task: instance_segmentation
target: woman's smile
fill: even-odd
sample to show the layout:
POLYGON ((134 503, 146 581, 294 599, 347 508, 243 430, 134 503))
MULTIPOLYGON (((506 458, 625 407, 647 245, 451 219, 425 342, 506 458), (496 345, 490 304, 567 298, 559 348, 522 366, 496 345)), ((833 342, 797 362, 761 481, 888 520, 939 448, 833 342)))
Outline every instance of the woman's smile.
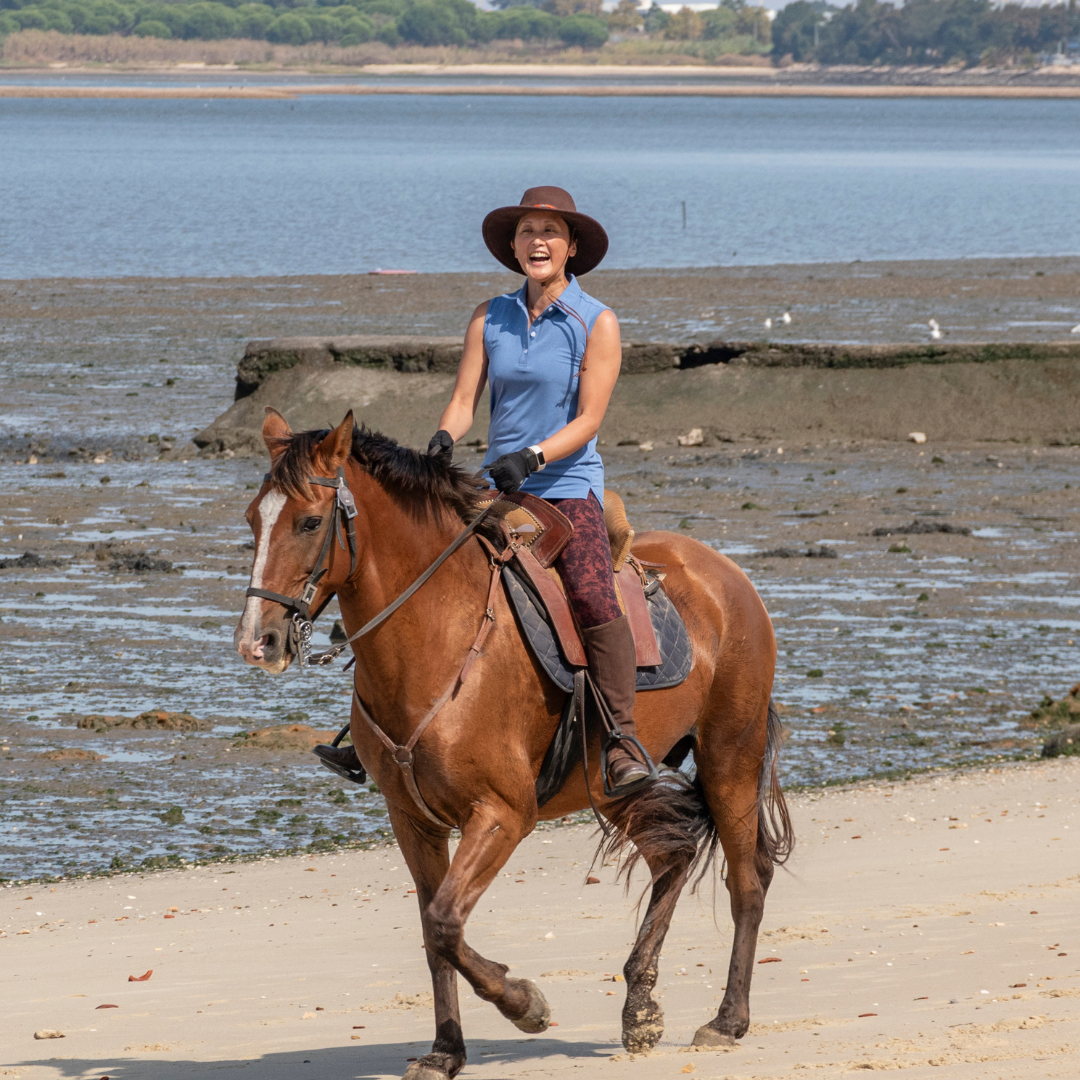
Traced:
POLYGON ((512 243, 515 257, 529 279, 544 283, 563 274, 566 263, 576 252, 577 245, 565 220, 557 214, 541 211, 525 214, 518 222, 512 243))

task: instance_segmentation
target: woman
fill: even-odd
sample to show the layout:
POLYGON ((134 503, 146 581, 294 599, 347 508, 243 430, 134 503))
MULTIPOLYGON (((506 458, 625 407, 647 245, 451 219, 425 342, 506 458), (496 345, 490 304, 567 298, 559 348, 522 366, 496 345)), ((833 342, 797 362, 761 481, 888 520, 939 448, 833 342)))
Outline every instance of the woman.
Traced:
MULTIPOLYGON (((520 489, 551 501, 573 523, 574 535, 556 563, 582 633, 591 676, 624 734, 634 737, 635 649, 626 616, 621 612, 614 587, 610 548, 602 510, 605 471, 595 441, 621 366, 620 332, 615 313, 581 290, 575 276, 593 270, 606 254, 609 239, 599 222, 578 212, 568 192, 553 186, 526 190, 520 204, 493 210, 483 221, 483 237, 491 253, 504 265, 526 278, 522 289, 479 305, 470 320, 453 395, 427 451, 450 462, 454 443, 469 431, 486 381, 491 387, 491 415, 485 467, 496 489, 509 494, 520 489)), ((651 770, 620 741, 608 751, 608 778, 616 798, 636 790, 649 781, 651 770)))

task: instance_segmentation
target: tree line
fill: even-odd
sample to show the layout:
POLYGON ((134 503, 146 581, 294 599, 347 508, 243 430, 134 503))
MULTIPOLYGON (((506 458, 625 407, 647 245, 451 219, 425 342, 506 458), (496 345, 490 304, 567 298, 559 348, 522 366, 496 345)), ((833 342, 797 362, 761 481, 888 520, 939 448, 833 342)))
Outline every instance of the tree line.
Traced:
POLYGON ((297 45, 313 42, 351 46, 378 40, 390 45, 465 46, 509 39, 597 49, 611 38, 712 43, 730 53, 771 53, 778 58, 834 64, 934 64, 1018 61, 1080 39, 1080 2, 1074 0, 1032 8, 1008 3, 997 7, 989 0, 911 0, 899 7, 879 0, 856 0, 845 8, 821 0, 794 0, 771 22, 763 8, 738 0, 721 0, 718 8, 700 13, 686 7, 672 15, 655 4, 641 12, 635 0, 621 0, 614 12, 601 11, 601 0, 495 0, 496 11, 481 11, 469 0, 272 0, 268 3, 221 0, 0 0, 0 36, 27 29, 52 30, 67 34, 116 34, 193 40, 250 39, 297 45))
MULTIPOLYGON (((403 44, 462 46, 501 39, 548 40, 586 47, 599 47, 609 38, 605 20, 587 9, 601 5, 571 2, 566 13, 527 6, 482 13, 470 0, 273 0, 269 3, 221 0, 0 0, 0 37, 24 29, 54 30, 67 34, 126 34, 167 39, 210 40, 241 38, 296 45, 318 42, 351 46, 378 40, 392 46, 403 44)), ((554 0, 552 8, 567 2, 554 0)))
POLYGON ((779 11, 772 28, 774 55, 789 56, 795 61, 831 64, 873 64, 926 65, 1022 62, 1063 47, 1068 51, 1080 51, 1080 6, 1076 0, 1037 7, 1008 3, 997 7, 988 0, 910 0, 901 7, 875 0, 860 0, 847 7, 834 7, 822 0, 797 0, 779 11))

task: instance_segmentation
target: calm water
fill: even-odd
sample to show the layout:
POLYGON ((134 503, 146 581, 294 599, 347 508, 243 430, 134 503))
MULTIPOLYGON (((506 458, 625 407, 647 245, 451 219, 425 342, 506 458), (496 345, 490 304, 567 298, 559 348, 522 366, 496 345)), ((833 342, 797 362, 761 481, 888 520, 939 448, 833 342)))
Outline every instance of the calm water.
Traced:
POLYGON ((1076 254, 1080 246, 1075 194, 1080 188, 1080 101, 883 101, 567 98, 324 97, 291 101, 3 100, 0 111, 0 277, 342 273, 388 266, 438 272, 483 269, 493 265, 478 236, 483 213, 535 183, 559 183, 611 228, 609 266, 622 268, 837 260, 1076 254))

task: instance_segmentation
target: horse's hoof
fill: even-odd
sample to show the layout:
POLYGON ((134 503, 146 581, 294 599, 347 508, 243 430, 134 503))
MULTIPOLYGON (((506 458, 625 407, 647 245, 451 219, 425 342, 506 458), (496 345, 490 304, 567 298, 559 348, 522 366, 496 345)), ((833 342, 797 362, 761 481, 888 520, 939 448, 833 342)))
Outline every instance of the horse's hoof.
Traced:
POLYGON ((695 1047, 726 1048, 735 1048, 738 1044, 734 1036, 721 1033, 711 1026, 707 1024, 700 1027, 696 1032, 691 1044, 695 1047))
POLYGON ((659 1043, 664 1031, 664 1015, 660 1006, 649 997, 642 1007, 636 1008, 628 1001, 623 1011, 623 1024, 622 1041, 625 1049, 630 1053, 648 1053, 659 1043))
POLYGON ((525 992, 529 1000, 528 1006, 524 1014, 517 1018, 509 1017, 518 1029, 529 1034, 537 1034, 546 1031, 550 1025, 550 1008, 543 995, 532 981, 522 979, 507 979, 508 987, 525 992))
POLYGON ((451 1080, 461 1070, 450 1065, 446 1055, 440 1054, 429 1054, 412 1063, 403 1076, 401 1080, 451 1080))

